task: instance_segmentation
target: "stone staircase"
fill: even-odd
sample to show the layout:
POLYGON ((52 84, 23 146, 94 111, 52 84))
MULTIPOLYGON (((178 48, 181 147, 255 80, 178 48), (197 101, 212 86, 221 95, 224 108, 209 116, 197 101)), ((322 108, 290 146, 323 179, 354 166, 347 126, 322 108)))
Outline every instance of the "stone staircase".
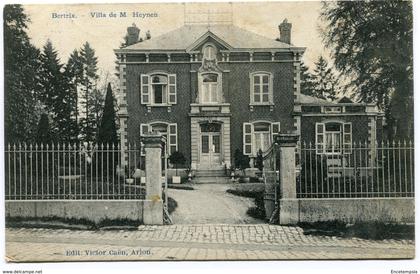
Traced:
POLYGON ((224 169, 219 169, 213 170, 204 169, 200 170, 197 170, 194 177, 193 182, 198 184, 203 183, 230 183, 230 176, 227 176, 224 169))

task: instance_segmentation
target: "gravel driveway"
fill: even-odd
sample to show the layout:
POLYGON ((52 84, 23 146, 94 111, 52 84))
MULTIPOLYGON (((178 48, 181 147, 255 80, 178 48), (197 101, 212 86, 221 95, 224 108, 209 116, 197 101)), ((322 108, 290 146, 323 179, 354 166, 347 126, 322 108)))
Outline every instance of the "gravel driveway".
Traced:
POLYGON ((247 209, 255 206, 253 198, 241 197, 225 192, 230 188, 230 184, 198 184, 193 186, 195 190, 168 189, 169 195, 177 201, 178 206, 171 215, 174 224, 252 224, 263 223, 263 221, 251 217, 246 214, 247 209))

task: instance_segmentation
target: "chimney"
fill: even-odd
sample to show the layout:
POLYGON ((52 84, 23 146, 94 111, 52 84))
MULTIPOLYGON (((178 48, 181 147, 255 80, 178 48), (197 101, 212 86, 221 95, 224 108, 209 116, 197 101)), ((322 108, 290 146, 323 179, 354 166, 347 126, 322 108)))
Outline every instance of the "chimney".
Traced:
POLYGON ((133 22, 133 25, 127 28, 127 33, 126 40, 127 46, 130 45, 134 44, 138 42, 139 42, 139 37, 140 29, 136 27, 136 26, 133 22))
POLYGON ((290 23, 288 23, 287 19, 283 19, 285 20, 279 25, 280 37, 279 41, 282 42, 289 44, 291 44, 291 32, 292 24, 290 23))

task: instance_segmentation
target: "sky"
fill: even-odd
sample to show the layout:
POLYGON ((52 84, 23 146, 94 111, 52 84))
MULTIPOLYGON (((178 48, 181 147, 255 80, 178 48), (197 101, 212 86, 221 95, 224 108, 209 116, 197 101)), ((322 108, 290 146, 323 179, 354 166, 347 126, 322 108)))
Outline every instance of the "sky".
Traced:
POLYGON ((34 45, 41 49, 49 38, 59 54, 61 60, 64 64, 73 50, 79 49, 87 40, 95 50, 98 60, 98 66, 103 76, 108 72, 113 75, 115 67, 115 56, 112 50, 119 47, 126 33, 126 28, 134 23, 141 29, 141 36, 145 35, 146 30, 150 30, 152 38, 182 26, 185 20, 193 19, 207 21, 207 15, 198 15, 198 11, 213 14, 221 12, 226 14, 212 17, 218 19, 231 17, 232 24, 273 39, 279 36, 278 26, 286 17, 292 25, 292 43, 296 46, 307 47, 304 58, 306 64, 313 68, 313 64, 320 54, 328 55, 328 51, 324 49, 319 30, 321 22, 319 17, 321 2, 251 2, 245 3, 235 2, 231 4, 225 3, 182 3, 116 4, 99 4, 35 5, 24 5, 25 12, 29 15, 31 22, 29 26, 28 33, 34 45), (157 17, 142 18, 133 16, 133 12, 157 14, 157 17), (54 14, 65 15, 73 14, 76 18, 53 18, 54 14), (120 14, 120 12, 126 12, 128 17, 109 17, 110 13, 120 14), (92 13, 104 13, 107 17, 92 17, 92 13))

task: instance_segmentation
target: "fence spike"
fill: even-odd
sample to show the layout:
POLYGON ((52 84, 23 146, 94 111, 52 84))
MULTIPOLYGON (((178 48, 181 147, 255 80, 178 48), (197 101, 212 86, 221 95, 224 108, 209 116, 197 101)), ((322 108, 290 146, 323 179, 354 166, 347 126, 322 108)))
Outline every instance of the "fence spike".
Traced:
POLYGON ((102 142, 101 141, 100 148, 102 150, 104 150, 104 146, 102 142))
POLYGON ((392 140, 392 146, 395 147, 395 140, 392 140))
POLYGON ((38 143, 35 143, 35 150, 38 150, 38 143))
POLYGON ((11 146, 9 142, 8 145, 8 150, 10 150, 11 146))
POLYGON ((49 149, 49 145, 50 144, 46 143, 45 147, 48 152, 49 149))
POLYGON ((23 146, 24 150, 28 149, 27 148, 27 143, 25 142, 24 141, 23 146))
POLYGON ((44 148, 44 144, 42 142, 40 145, 40 149, 43 150, 44 148))

